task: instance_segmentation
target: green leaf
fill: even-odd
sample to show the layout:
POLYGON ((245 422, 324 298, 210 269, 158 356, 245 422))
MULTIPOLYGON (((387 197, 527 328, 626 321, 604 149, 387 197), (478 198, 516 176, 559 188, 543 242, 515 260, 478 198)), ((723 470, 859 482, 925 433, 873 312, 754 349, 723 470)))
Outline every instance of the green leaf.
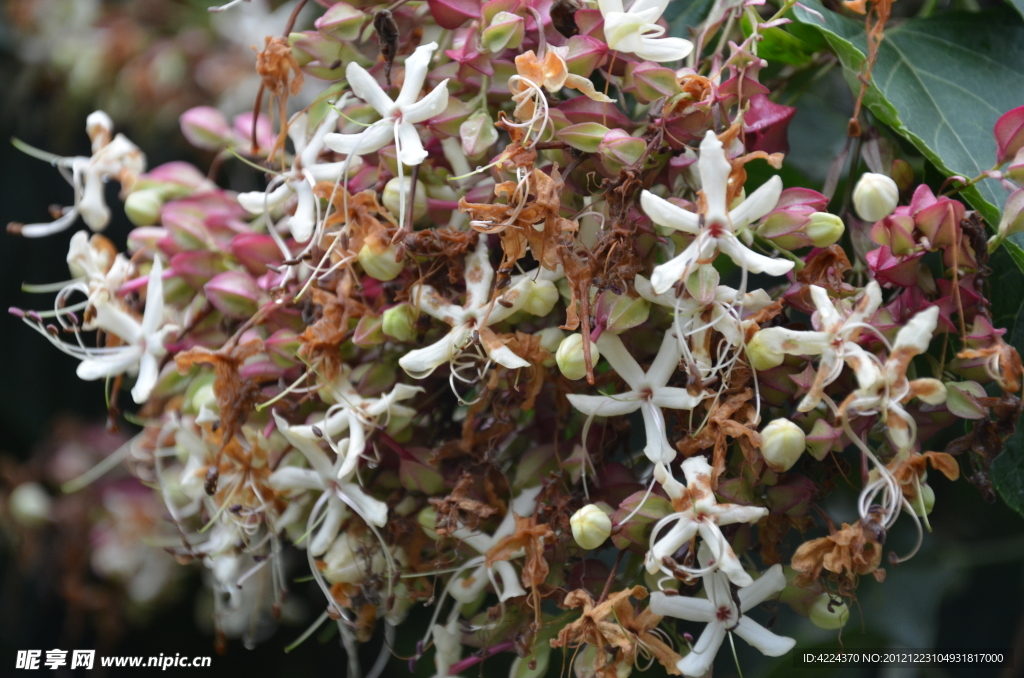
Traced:
POLYGON ((1024 0, 1008 0, 1009 4, 1010 4, 1024 17, 1024 0))
MULTIPOLYGON (((1024 102, 1024 25, 1016 14, 1007 9, 973 14, 948 14, 935 18, 909 20, 888 29, 879 52, 865 104, 878 119, 909 140, 944 174, 973 177, 990 168, 995 162, 995 144, 991 129, 1000 115, 1024 102)), ((840 58, 848 82, 855 91, 860 87, 857 75, 864 60, 864 26, 826 9, 813 0, 802 3, 821 13, 821 18, 799 5, 793 10, 797 21, 817 28, 840 58)), ((962 192, 964 196, 994 227, 1006 194, 997 181, 986 180, 962 192)))
MULTIPOLYGON (((757 46, 757 55, 761 58, 774 62, 796 65, 802 65, 811 61, 817 50, 811 45, 782 28, 774 27, 760 30, 762 38, 757 46)), ((745 36, 749 37, 752 32, 752 23, 748 14, 744 13, 741 24, 745 36)))
POLYGON ((689 27, 696 26, 706 18, 712 7, 714 0, 676 0, 668 5, 663 17, 669 24, 669 29, 667 35, 686 38, 690 37, 689 27))

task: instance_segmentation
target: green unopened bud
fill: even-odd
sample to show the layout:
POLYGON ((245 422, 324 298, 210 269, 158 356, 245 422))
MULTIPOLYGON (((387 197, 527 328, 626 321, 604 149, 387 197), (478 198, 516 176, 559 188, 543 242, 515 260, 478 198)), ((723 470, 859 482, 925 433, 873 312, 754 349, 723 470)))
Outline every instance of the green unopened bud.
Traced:
POLYGON ((427 506, 420 511, 417 516, 417 521, 427 535, 427 536, 436 541, 440 538, 435 529, 437 518, 437 510, 432 506, 427 506))
POLYGON ((844 627, 849 617, 849 609, 845 602, 840 599, 833 598, 830 594, 823 593, 813 601, 808 610, 809 619, 817 627, 827 630, 835 630, 844 627))
POLYGON ((26 527, 38 527, 47 523, 49 519, 51 507, 51 499, 45 490, 39 483, 27 482, 19 485, 11 492, 8 498, 8 509, 17 522, 26 527))
POLYGON ((597 298, 594 313, 595 317, 605 330, 615 333, 621 332, 641 324, 647 320, 649 314, 650 304, 644 298, 634 298, 624 295, 618 295, 610 291, 604 291, 597 298))
POLYGON ((498 140, 498 132, 490 115, 484 110, 479 110, 468 117, 459 127, 459 134, 462 144, 463 152, 467 158, 474 159, 482 157, 498 140))
POLYGON ((923 518, 931 513, 935 504, 935 495, 934 491, 929 485, 922 483, 916 498, 912 503, 912 507, 916 515, 923 518))
POLYGON ((826 212, 814 212, 805 227, 806 234, 815 247, 827 247, 837 242, 842 236, 845 230, 845 225, 840 217, 826 212))
POLYGON ((763 337, 761 332, 757 332, 748 343, 746 353, 752 367, 756 370, 767 370, 781 365, 786 356, 781 352, 777 351, 766 342, 763 337))
POLYGON ((542 280, 532 284, 527 292, 522 306, 522 310, 541 317, 546 316, 552 309, 557 302, 560 296, 557 288, 551 281, 542 280))
POLYGON ((598 122, 585 122, 568 126, 558 131, 556 135, 559 139, 574 148, 589 153, 596 153, 605 136, 611 130, 598 122))
POLYGON ((361 347, 366 348, 378 345, 385 341, 385 337, 382 331, 382 327, 383 321, 381 316, 368 314, 361 317, 353 333, 352 340, 355 345, 361 347))
POLYGON ((525 33, 525 23, 522 17, 509 12, 502 11, 497 13, 488 27, 482 32, 480 40, 483 47, 491 53, 498 53, 509 48, 516 49, 522 44, 525 33))
MULTIPOLYGON (((402 212, 402 195, 404 191, 405 211, 409 209, 410 190, 412 186, 412 177, 404 177, 400 179, 396 177, 388 182, 385 186, 382 197, 383 204, 397 220, 402 212)), ((428 196, 426 188, 421 181, 417 181, 415 193, 413 197, 413 221, 417 221, 427 214, 428 207, 428 196)))
POLYGON ((133 192, 127 196, 124 205, 125 213, 135 226, 149 226, 158 223, 164 201, 160 189, 141 189, 133 192))
POLYGON ((768 424, 761 432, 762 439, 761 452, 766 463, 774 472, 783 472, 789 470, 804 452, 806 444, 804 431, 789 419, 776 419, 768 424))
POLYGON ((383 316, 382 330, 385 335, 403 342, 408 342, 414 340, 416 336, 414 311, 408 303, 402 303, 385 310, 383 316))
POLYGON ((610 517, 600 508, 593 504, 588 504, 574 513, 570 520, 570 524, 574 538, 578 545, 587 550, 596 549, 610 537, 612 525, 610 517))
MULTIPOLYGON (((562 374, 570 380, 578 380, 587 375, 583 346, 583 336, 578 333, 573 333, 564 339, 559 346, 556 353, 556 362, 562 374)), ((600 357, 599 351, 595 343, 591 341, 590 346, 591 364, 596 364, 600 357)))
POLYGON ((882 174, 872 173, 864 173, 858 181, 854 189, 853 200, 856 213, 863 220, 869 222, 876 222, 892 214, 898 204, 899 196, 899 190, 895 181, 889 177, 882 174))
POLYGON ((396 260, 399 251, 396 246, 384 242, 371 236, 364 243, 358 254, 358 260, 366 274, 377 280, 384 281, 390 281, 397 277, 404 268, 404 257, 396 260))

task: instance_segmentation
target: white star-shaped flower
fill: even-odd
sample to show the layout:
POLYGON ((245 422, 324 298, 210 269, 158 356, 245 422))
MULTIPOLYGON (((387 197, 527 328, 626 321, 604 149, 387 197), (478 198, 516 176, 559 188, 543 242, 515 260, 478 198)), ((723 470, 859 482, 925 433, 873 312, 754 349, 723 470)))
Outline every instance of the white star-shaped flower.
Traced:
MULTIPOLYGON (((655 614, 708 624, 690 652, 676 664, 682 675, 692 678, 700 678, 710 670, 727 632, 734 632, 766 656, 783 656, 795 646, 795 639, 777 635, 743 614, 781 591, 786 587, 786 579, 781 565, 775 565, 755 581, 737 592, 734 599, 727 577, 720 571, 711 572, 703 577, 707 598, 672 596, 656 591, 651 595, 650 610, 655 614)), ((698 558, 704 568, 714 567, 714 558, 706 544, 699 549, 698 558)))
POLYGON ((486 236, 481 236, 475 251, 466 258, 465 267, 466 299, 462 307, 445 300, 431 285, 414 285, 410 290, 409 303, 421 311, 452 326, 450 333, 431 346, 411 351, 399 360, 401 367, 413 378, 424 378, 441 365, 451 362, 476 334, 489 359, 509 369, 528 367, 530 363, 511 351, 489 327, 507 318, 517 311, 526 310, 537 315, 546 315, 557 301, 559 294, 551 278, 557 275, 545 270, 515 277, 506 289, 498 293, 496 301, 490 300, 494 271, 489 259, 486 236))
POLYGON ((28 147, 20 142, 16 145, 26 152, 55 165, 74 189, 74 206, 63 209, 63 215, 54 221, 34 224, 9 226, 8 229, 27 237, 42 237, 65 230, 81 216, 89 228, 94 231, 103 230, 109 224, 111 213, 104 196, 104 182, 110 178, 116 179, 127 193, 146 167, 145 154, 122 134, 113 135, 113 122, 107 114, 101 111, 97 111, 87 116, 86 129, 92 143, 92 157, 60 157, 28 147))
POLYGON ((288 134, 293 143, 295 153, 291 169, 271 182, 277 186, 267 192, 259 191, 238 194, 239 205, 252 214, 262 214, 284 205, 293 195, 297 196, 297 205, 294 213, 287 221, 290 232, 297 242, 304 243, 310 240, 318 222, 318 204, 312 189, 319 181, 337 183, 346 172, 357 171, 363 162, 358 158, 335 162, 318 162, 319 156, 324 149, 326 136, 337 127, 339 112, 331 107, 317 128, 308 131, 308 113, 299 113, 289 122, 288 134))
MULTIPOLYGON (((798 412, 808 412, 821 402, 824 389, 838 378, 846 360, 856 369, 873 370, 875 361, 857 342, 862 330, 880 306, 882 299, 881 290, 877 282, 870 281, 858 301, 850 309, 841 303, 833 303, 824 287, 810 285, 810 294, 817 310, 814 320, 817 331, 801 331, 778 327, 767 328, 757 332, 748 344, 747 352, 756 370, 769 369, 781 364, 785 355, 821 355, 819 367, 811 389, 798 406, 798 412)), ((864 374, 864 381, 871 381, 875 372, 864 374)))
POLYGON ((755 523, 768 514, 768 508, 718 503, 711 487, 712 467, 702 455, 685 459, 681 466, 687 482, 685 486, 673 478, 669 470, 661 463, 655 468, 655 476, 671 499, 676 512, 660 520, 652 531, 650 548, 645 559, 646 568, 652 575, 661 570, 670 573, 663 565, 663 557, 670 556, 699 533, 714 559, 716 568, 735 584, 742 587, 750 585, 752 579, 744 569, 721 531, 720 526, 737 523, 755 523), (667 533, 661 535, 662 527, 675 523, 667 533))
POLYGON ((704 399, 704 394, 693 396, 684 388, 668 387, 667 383, 677 368, 682 354, 681 341, 669 330, 664 336, 659 352, 646 374, 628 351, 618 336, 608 332, 603 333, 596 343, 601 354, 632 390, 620 394, 596 396, 569 394, 568 399, 576 409, 590 416, 619 416, 642 410, 647 440, 644 452, 652 462, 669 464, 677 453, 668 441, 666 424, 662 408, 690 410, 704 399))
POLYGON ((751 250, 739 239, 738 234, 751 223, 769 213, 777 205, 782 189, 782 181, 777 175, 772 177, 737 206, 730 210, 727 201, 728 181, 732 167, 727 158, 721 142, 710 129, 701 144, 698 165, 701 178, 704 209, 698 213, 686 210, 645 190, 641 195, 641 205, 648 216, 657 224, 696 236, 692 243, 679 255, 654 269, 651 280, 655 293, 660 294, 668 290, 679 280, 686 277, 698 262, 709 262, 720 251, 749 272, 783 276, 795 266, 792 261, 767 257, 751 250))
POLYGON ((622 0, 598 0, 598 4, 604 19, 604 32, 608 45, 611 49, 634 54, 644 59, 657 62, 667 62, 683 59, 691 53, 693 45, 690 41, 676 37, 663 37, 666 29, 656 23, 668 6, 669 0, 635 0, 628 11, 624 11, 622 0))
POLYGON ((352 91, 376 110, 383 118, 357 134, 327 134, 325 143, 336 152, 348 155, 361 155, 377 151, 394 140, 399 161, 406 165, 419 165, 427 156, 415 125, 438 115, 444 111, 448 103, 447 78, 421 99, 417 100, 426 78, 432 54, 439 46, 433 42, 419 47, 406 59, 404 81, 399 95, 393 102, 373 77, 359 64, 352 62, 346 68, 347 80, 352 91))

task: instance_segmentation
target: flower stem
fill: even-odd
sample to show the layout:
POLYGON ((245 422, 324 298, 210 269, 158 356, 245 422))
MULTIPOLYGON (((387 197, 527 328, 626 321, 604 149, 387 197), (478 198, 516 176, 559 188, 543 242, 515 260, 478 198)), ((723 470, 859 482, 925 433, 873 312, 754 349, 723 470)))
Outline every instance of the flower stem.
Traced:
POLYGON ((506 641, 485 649, 470 657, 451 665, 448 672, 448 676, 454 676, 496 654, 512 649, 515 644, 511 641, 506 641))

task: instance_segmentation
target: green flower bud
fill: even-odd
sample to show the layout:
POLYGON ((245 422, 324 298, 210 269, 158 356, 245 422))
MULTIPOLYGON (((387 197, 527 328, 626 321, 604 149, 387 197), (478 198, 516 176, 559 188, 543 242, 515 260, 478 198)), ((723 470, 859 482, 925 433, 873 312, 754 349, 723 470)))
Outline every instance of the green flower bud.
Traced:
POLYGON ((837 242, 842 236, 845 230, 845 225, 840 217, 826 212, 814 212, 805 227, 807 235, 815 247, 827 247, 837 242))
POLYGON ((470 159, 477 159, 483 156, 498 140, 498 132, 490 115, 484 110, 479 110, 468 117, 459 127, 459 134, 462 144, 463 153, 470 159))
POLYGON ((776 419, 768 424, 761 432, 762 439, 761 452, 765 461, 774 472, 783 472, 789 470, 797 461, 804 451, 806 446, 805 435, 801 428, 788 419, 776 419))
POLYGON ((371 236, 364 243, 358 254, 358 260, 366 274, 377 280, 384 281, 390 281, 397 277, 404 268, 404 256, 399 260, 395 260, 399 248, 390 244, 386 244, 371 236))
POLYGON ((568 126, 558 131, 556 135, 559 139, 574 148, 589 153, 596 153, 605 136, 610 130, 605 126, 596 122, 585 122, 568 126))
POLYGON ((923 518, 931 513, 934 507, 935 501, 935 495, 934 490, 928 485, 922 482, 917 496, 912 504, 912 507, 916 515, 923 518))
MULTIPOLYGON (((412 178, 407 176, 400 179, 396 177, 387 182, 383 191, 382 200, 384 205, 397 220, 401 212, 401 198, 404 191, 405 203, 405 209, 408 210, 409 193, 412 186, 412 178)), ((426 188, 421 181, 417 181, 415 190, 413 210, 413 221, 417 221, 427 214, 428 208, 428 196, 426 188)))
POLYGON ((414 340, 416 336, 414 311, 408 303, 402 303, 385 310, 383 316, 382 330, 384 334, 400 341, 407 342, 414 340))
POLYGON ((899 190, 895 181, 887 176, 875 173, 864 173, 857 182, 853 195, 853 200, 856 213, 863 220, 869 222, 876 222, 892 214, 898 204, 899 196, 899 190))
POLYGON ((598 295, 594 309, 594 315, 607 331, 618 333, 639 325, 646 321, 649 314, 650 304, 644 298, 634 298, 624 295, 618 295, 610 291, 605 291, 598 295))
POLYGON ((509 48, 513 49, 517 48, 522 44, 525 33, 525 23, 522 17, 506 11, 496 13, 488 27, 484 29, 481 35, 481 44, 488 52, 497 53, 509 48))
POLYGON ((809 608, 809 619, 817 627, 827 630, 835 630, 844 627, 849 617, 849 609, 845 602, 840 600, 838 602, 827 593, 823 593, 813 601, 809 608))
POLYGON ((417 521, 427 535, 427 536, 436 541, 440 538, 435 529, 437 517, 437 510, 432 506, 427 506, 420 511, 417 516, 417 521))
POLYGON ((162 193, 159 189, 141 189, 128 194, 124 204, 125 213, 135 226, 149 226, 158 223, 164 201, 162 193))
MULTIPOLYGON (((556 353, 556 362, 560 370, 565 377, 572 380, 577 380, 586 376, 586 370, 582 334, 574 333, 564 339, 559 346, 556 353)), ((591 363, 596 364, 600 358, 600 354, 595 342, 590 342, 591 363)))
POLYGON ((595 549, 602 545, 610 536, 612 525, 610 517, 600 508, 593 504, 588 504, 576 512, 570 519, 570 524, 574 538, 578 545, 587 550, 595 549))
POLYGON ((767 370, 781 365, 785 358, 785 354, 774 349, 765 342, 761 332, 757 332, 747 344, 747 348, 746 353, 751 365, 757 370, 767 370))

